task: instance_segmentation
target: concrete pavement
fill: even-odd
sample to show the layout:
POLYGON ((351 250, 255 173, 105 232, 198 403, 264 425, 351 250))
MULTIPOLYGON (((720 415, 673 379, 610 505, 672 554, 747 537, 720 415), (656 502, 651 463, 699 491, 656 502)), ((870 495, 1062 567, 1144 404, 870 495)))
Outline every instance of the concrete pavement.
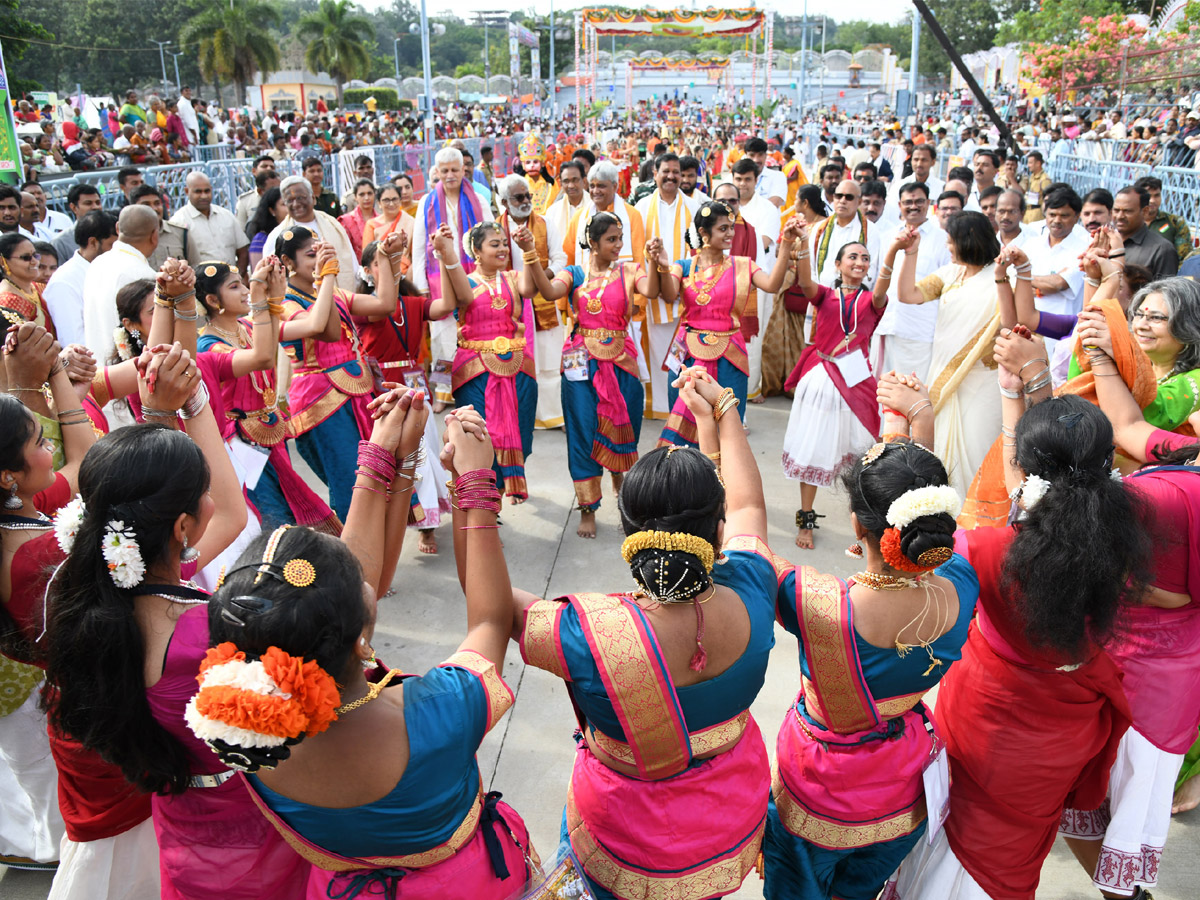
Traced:
MULTIPOLYGON (((505 506, 503 537, 513 585, 549 597, 577 591, 630 590, 633 581, 620 555, 619 523, 607 478, 605 502, 598 515, 599 536, 593 543, 575 536, 577 520, 562 430, 538 432, 527 468, 531 499, 520 507, 505 506)), ((524 667, 514 644, 505 662, 505 676, 518 697, 514 708, 486 739, 478 755, 485 787, 499 791, 524 817, 543 859, 553 855, 574 751, 574 717, 563 684, 544 672, 524 667)), ((448 527, 438 531, 442 552, 434 558, 417 554, 415 535, 407 539, 391 596, 381 601, 375 646, 380 659, 409 671, 423 671, 451 655, 465 630, 465 609, 455 572, 448 527)), ((799 504, 799 487, 783 478, 779 453, 790 403, 775 397, 763 405, 751 405, 747 419, 770 510, 770 544, 777 554, 847 576, 855 569, 843 552, 851 538, 843 497, 829 491, 819 494, 816 508, 827 516, 816 535, 817 549, 802 556, 793 543, 793 512, 799 504)), ((1200 810, 1174 819, 1154 896, 1159 900, 1193 900, 1200 892, 1200 810)), ((776 730, 798 687, 798 665, 794 638, 778 628, 765 687, 752 707, 773 757, 776 730)), ((1044 868, 1038 900, 1092 900, 1099 894, 1060 840, 1044 868)), ((0 870, 1 900, 40 900, 48 894, 50 875, 0 870)), ((654 422, 647 422, 640 442, 643 452, 652 449, 659 431, 654 422)), ((761 885, 753 875, 735 897, 761 898, 761 885)))

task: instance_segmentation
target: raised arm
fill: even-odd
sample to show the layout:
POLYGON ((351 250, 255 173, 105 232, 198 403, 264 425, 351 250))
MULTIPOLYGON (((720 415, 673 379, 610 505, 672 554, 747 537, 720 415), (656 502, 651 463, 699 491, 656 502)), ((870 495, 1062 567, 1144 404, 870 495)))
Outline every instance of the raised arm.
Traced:
POLYGON ((646 243, 644 250, 644 272, 637 277, 634 286, 636 292, 643 297, 663 296, 668 303, 675 303, 678 297, 678 284, 670 274, 670 260, 661 238, 654 238, 646 243))
POLYGON ((1031 287, 1031 265, 1024 251, 1010 244, 1002 249, 995 261, 994 274, 1002 327, 1011 328, 1018 324, 1025 325, 1032 333, 1038 330, 1040 315, 1034 304, 1034 295, 1031 287), (1016 268, 1017 286, 1015 292, 1006 274, 1010 265, 1016 268))
POLYGON ((395 311, 398 298, 397 284, 401 269, 407 237, 405 231, 397 229, 387 236, 377 249, 378 269, 378 280, 374 294, 352 294, 349 301, 349 308, 353 314, 370 318, 381 318, 392 315, 395 311))
MULTIPOLYGON (((431 242, 440 261, 440 275, 442 287, 441 296, 430 303, 429 316, 431 320, 441 319, 453 313, 457 305, 456 295, 453 290, 447 290, 446 276, 448 271, 462 272, 458 245, 450 228, 446 225, 441 225, 431 238, 431 242)), ((467 288, 469 294, 469 282, 467 288)))
MULTIPOLYGON (((280 330, 280 341, 292 341, 314 337, 320 340, 336 340, 339 332, 338 317, 334 310, 335 282, 334 277, 322 277, 318 288, 316 301, 305 311, 282 323, 280 330)), ((322 244, 317 247, 316 272, 327 271, 330 264, 336 269, 336 256, 331 245, 322 244)))
POLYGON ((796 271, 795 284, 806 299, 810 301, 816 297, 819 292, 820 284, 813 278, 810 259, 811 255, 808 237, 807 228, 802 226, 800 231, 802 243, 801 248, 796 257, 796 271))
POLYGON ((934 413, 928 390, 914 374, 906 374, 892 371, 880 378, 877 387, 877 400, 883 408, 881 440, 887 442, 908 437, 928 448, 934 447, 934 413))
POLYGON ((448 264, 445 254, 439 266, 441 281, 442 298, 452 298, 453 302, 452 309, 457 306, 465 306, 470 304, 474 297, 474 293, 467 275, 458 259, 458 248, 451 232, 443 225, 449 235, 449 248, 442 253, 447 254, 455 260, 455 264, 448 264))
POLYGON ((231 355, 232 372, 235 377, 272 368, 275 364, 279 330, 278 319, 282 311, 278 300, 272 302, 270 298, 282 297, 286 287, 286 274, 277 257, 269 256, 260 259, 250 279, 251 347, 243 349, 235 349, 231 355))
POLYGON ((912 304, 921 304, 927 302, 926 298, 916 286, 916 260, 921 239, 919 231, 910 228, 898 235, 896 241, 904 252, 894 276, 898 299, 903 303, 912 304))
POLYGON ((759 289, 773 295, 779 290, 782 285, 787 269, 790 264, 790 253, 792 247, 801 234, 801 227, 804 221, 799 217, 793 215, 784 226, 774 264, 769 275, 761 271, 756 272, 752 279, 754 286, 759 289))
POLYGON ((246 524, 248 513, 243 493, 209 403, 208 393, 196 364, 180 343, 174 343, 166 352, 154 353, 148 351, 139 358, 139 389, 145 421, 176 428, 177 416, 183 418, 184 430, 202 451, 210 471, 209 492, 214 504, 213 514, 202 536, 195 546, 200 553, 196 568, 202 569, 233 543, 246 524))
POLYGON ((1002 329, 995 342, 994 353, 998 365, 998 382, 1002 400, 1002 437, 1006 487, 1011 494, 1021 483, 1024 477, 1013 460, 1015 456, 1015 430, 1017 423, 1026 410, 1026 402, 1033 405, 1052 396, 1049 368, 1045 346, 1040 337, 1032 336, 1025 326, 1018 325, 1013 329, 1002 329))
POLYGON ((549 277, 537 258, 533 235, 527 226, 522 226, 513 233, 513 240, 524 255, 524 265, 520 274, 518 287, 522 297, 535 297, 539 295, 545 300, 552 303, 566 296, 570 290, 570 283, 549 277))
POLYGON ((441 459, 454 485, 452 493, 455 555, 467 604, 467 634, 458 649, 478 652, 502 670, 508 643, 514 632, 514 596, 498 531, 497 517, 500 509, 500 496, 491 467, 495 452, 482 417, 470 406, 464 406, 446 418, 445 445, 441 459))
POLYGON ((720 455, 720 470, 725 483, 726 497, 726 519, 725 534, 729 537, 744 535, 756 536, 765 541, 767 536, 767 517, 760 473, 736 408, 738 403, 731 388, 721 388, 700 366, 682 370, 675 384, 682 391, 691 381, 691 387, 710 408, 710 415, 715 420, 718 451, 720 455))
POLYGON ((1142 411, 1120 374, 1112 357, 1113 348, 1107 321, 1102 312, 1092 309, 1081 313, 1078 330, 1093 371, 1098 404, 1113 425, 1114 440, 1124 454, 1143 463, 1150 462, 1147 445, 1157 429, 1144 419, 1142 411))

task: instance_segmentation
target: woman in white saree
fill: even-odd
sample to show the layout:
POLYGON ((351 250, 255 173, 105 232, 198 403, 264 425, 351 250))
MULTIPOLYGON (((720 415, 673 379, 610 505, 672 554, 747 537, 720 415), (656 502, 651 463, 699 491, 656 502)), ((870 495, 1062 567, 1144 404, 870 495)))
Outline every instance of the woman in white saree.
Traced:
MULTIPOLYGON (((993 346, 999 328, 1013 322, 1001 322, 997 299, 997 286, 1008 281, 1003 269, 995 264, 1001 248, 987 217, 979 212, 962 212, 951 217, 946 224, 947 242, 953 262, 916 282, 915 261, 921 235, 908 228, 899 232, 886 255, 882 268, 893 266, 897 251, 904 250, 895 278, 899 301, 916 304, 937 301, 939 306, 929 373, 930 397, 935 417, 935 451, 948 470, 950 484, 965 495, 972 479, 999 432, 1001 423, 1001 398, 997 392, 993 346)), ((1016 293, 1033 290, 1027 269, 1017 270, 1016 293)))

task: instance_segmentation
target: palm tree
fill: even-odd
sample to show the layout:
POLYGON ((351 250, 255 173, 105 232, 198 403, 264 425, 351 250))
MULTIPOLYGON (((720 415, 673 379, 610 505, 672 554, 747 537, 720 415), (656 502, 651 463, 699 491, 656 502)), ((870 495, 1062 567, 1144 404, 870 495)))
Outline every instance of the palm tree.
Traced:
POLYGON ((305 63, 312 72, 326 71, 333 77, 337 85, 338 107, 342 106, 342 83, 359 74, 366 74, 370 67, 370 56, 365 42, 375 38, 374 25, 369 19, 355 14, 355 5, 349 0, 320 0, 318 10, 303 17, 298 21, 294 33, 300 40, 309 42, 305 51, 305 63))
POLYGON ((186 23, 180 33, 179 40, 184 45, 198 44, 198 65, 207 79, 224 78, 234 83, 238 106, 245 105, 246 85, 252 81, 256 73, 268 74, 279 67, 278 41, 268 28, 281 22, 280 12, 271 0, 207 0, 206 6, 186 23))

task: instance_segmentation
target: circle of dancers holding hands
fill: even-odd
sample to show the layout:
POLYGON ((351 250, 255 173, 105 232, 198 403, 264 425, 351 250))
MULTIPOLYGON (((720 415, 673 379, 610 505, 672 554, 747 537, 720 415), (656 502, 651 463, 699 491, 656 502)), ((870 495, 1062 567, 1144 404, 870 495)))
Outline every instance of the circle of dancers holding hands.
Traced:
MULTIPOLYGON (((58 860, 51 898, 522 898, 711 898, 733 893, 757 869, 767 898, 1033 900, 1042 864, 1060 833, 1105 896, 1149 896, 1168 831, 1175 787, 1200 726, 1200 474, 1193 408, 1200 357, 1200 286, 1175 278, 1130 290, 1119 236, 1101 230, 1079 262, 1087 279, 1084 312, 1047 342, 1024 252, 1000 245, 985 215, 964 211, 947 220, 947 266, 917 278, 921 230, 904 226, 877 261, 856 238, 834 247, 800 215, 783 222, 769 268, 733 251, 741 221, 735 202, 700 201, 672 239, 631 233, 621 200, 577 223, 578 263, 548 271, 543 222, 487 221, 446 195, 441 184, 415 248, 400 228, 363 248, 361 283, 346 290, 336 249, 299 224, 284 228, 245 283, 229 264, 165 261, 156 278, 121 288, 114 356, 102 364, 79 347, 60 348, 44 320, 9 317, 0 400, 0 632, 0 847, 33 860, 58 860), (502 496, 524 502, 539 401, 539 335, 561 344, 560 402, 583 537, 591 537, 609 472, 632 590, 539 598, 511 585, 498 527, 502 496), (785 379, 794 396, 782 453, 786 474, 802 483, 797 545, 812 547, 817 489, 841 484, 859 572, 846 579, 789 561, 770 549, 762 479, 743 424, 753 366, 743 325, 767 295, 812 336, 785 379), (578 718, 559 724, 578 744, 561 825, 562 852, 534 847, 520 813, 482 785, 476 751, 515 701, 501 673, 512 641, 524 662, 564 681, 578 718), (456 653, 423 675, 392 669, 372 651, 379 598, 389 590, 409 525, 430 553, 440 518, 448 517, 468 622, 456 653), (928 383, 903 370, 872 375, 871 340, 890 302, 937 307, 928 383), (750 707, 764 683, 777 622, 795 638, 802 677, 779 729, 774 768, 750 707), (657 449, 638 457, 648 384, 666 418, 657 449), (330 493, 326 502, 292 468, 288 438, 330 493), (433 354, 449 364, 427 373, 421 347, 428 322, 433 354), (418 248, 427 295, 405 281, 418 248), (1057 342, 1066 350, 1065 377, 1051 377, 1057 342)), ((26 239, 0 238, 8 296, 33 297, 26 239)))

